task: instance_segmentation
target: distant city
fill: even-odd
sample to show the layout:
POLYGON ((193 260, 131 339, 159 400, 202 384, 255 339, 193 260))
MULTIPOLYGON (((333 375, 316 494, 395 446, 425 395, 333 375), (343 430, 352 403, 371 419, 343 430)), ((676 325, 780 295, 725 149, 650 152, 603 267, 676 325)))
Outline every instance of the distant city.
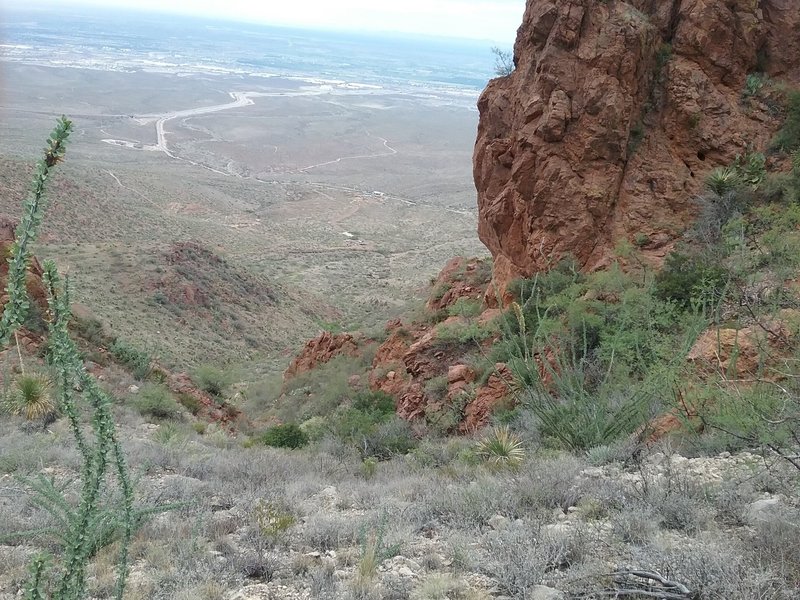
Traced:
POLYGON ((488 46, 476 41, 414 37, 364 35, 302 30, 131 12, 92 10, 90 14, 68 11, 18 10, 6 10, 0 31, 0 60, 57 66, 119 71, 143 71, 157 73, 240 75, 245 76, 295 78, 341 90, 353 89, 411 93, 456 99, 461 96, 470 106, 493 73, 493 59, 488 46))

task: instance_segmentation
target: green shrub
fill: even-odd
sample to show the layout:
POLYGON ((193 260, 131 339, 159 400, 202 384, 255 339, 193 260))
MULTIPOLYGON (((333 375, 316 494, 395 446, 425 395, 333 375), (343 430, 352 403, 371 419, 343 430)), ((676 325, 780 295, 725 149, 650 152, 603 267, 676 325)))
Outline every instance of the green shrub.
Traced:
POLYGON ((265 431, 261 438, 263 443, 268 446, 295 449, 300 448, 308 444, 309 439, 305 432, 296 424, 292 423, 288 423, 271 427, 265 431))
POLYGON ((741 185, 742 182, 739 173, 735 167, 731 166, 719 167, 713 170, 707 177, 705 182, 707 189, 717 196, 721 197, 734 190, 741 185))
POLYGON ((461 346, 477 344, 491 337, 497 333, 496 327, 492 324, 488 324, 482 325, 474 321, 440 325, 437 329, 435 338, 433 344, 437 346, 461 346))
POLYGON ((748 185, 755 189, 762 183, 766 176, 766 158, 764 154, 759 152, 751 152, 741 155, 737 155, 734 163, 734 167, 737 173, 739 181, 743 184, 748 185))
POLYGON ((145 381, 152 371, 152 359, 149 354, 134 347, 120 339, 116 339, 111 345, 109 349, 112 354, 117 360, 128 368, 137 379, 145 381))
POLYGON ((771 145, 772 149, 789 152, 800 149, 800 91, 795 90, 789 93, 787 100, 787 112, 786 119, 783 126, 774 139, 771 145))
POLYGON ((434 377, 425 382, 424 388, 428 396, 434 401, 439 401, 443 399, 447 393, 449 386, 448 378, 446 374, 441 376, 434 377))
POLYGON ((330 426, 327 419, 321 416, 314 416, 300 424, 300 427, 307 436, 310 441, 316 441, 322 439, 330 429, 330 426))
POLYGON ((478 299, 471 299, 462 297, 459 298, 451 305, 447 308, 449 316, 461 316, 467 318, 473 318, 478 316, 481 314, 483 307, 482 301, 478 299))
POLYGON ((745 83, 745 86, 742 92, 742 98, 745 99, 756 97, 759 95, 765 84, 766 77, 760 73, 752 73, 747 76, 745 83))
POLYGON ((176 395, 178 403, 185 408, 194 416, 195 416, 202 410, 203 404, 198 398, 190 394, 180 393, 176 395))
POLYGON ((215 398, 221 398, 224 394, 232 382, 232 376, 230 372, 210 365, 202 365, 194 370, 192 377, 196 384, 203 390, 215 398))
POLYGON ((366 391, 358 392, 352 402, 352 409, 367 413, 371 413, 382 416, 393 414, 395 411, 395 400, 390 394, 380 391, 366 391))
POLYGON ((361 472, 364 478, 368 480, 373 478, 377 471, 378 459, 372 456, 364 458, 361 465, 361 472))
POLYGON ((685 309, 718 303, 722 298, 729 276, 723 267, 706 262, 702 257, 676 252, 668 254, 663 269, 656 275, 654 294, 662 300, 670 301, 685 309))
POLYGON ((499 77, 504 77, 510 75, 514 70, 515 66, 513 53, 509 51, 503 50, 496 46, 492 46, 491 51, 495 58, 494 73, 499 77))
POLYGON ((493 358, 498 360, 500 351, 513 374, 520 404, 515 416, 534 415, 540 434, 549 444, 573 450, 582 450, 611 443, 633 432, 661 408, 665 389, 669 389, 682 363, 682 356, 706 323, 694 314, 681 311, 671 299, 660 299, 649 280, 635 279, 613 264, 607 271, 585 276, 563 265, 556 270, 526 281, 522 304, 514 302, 503 320, 501 341, 493 358))
POLYGON ((355 374, 362 375, 365 367, 360 358, 341 355, 335 357, 326 363, 293 378, 285 384, 285 393, 279 400, 277 407, 277 415, 283 422, 303 422, 315 416, 328 416, 335 412, 337 408, 350 399, 353 392, 349 382, 350 377, 355 374))
POLYGON ((391 416, 387 421, 378 424, 369 431, 363 438, 362 455, 366 457, 374 457, 381 460, 385 460, 397 455, 405 455, 416 447, 417 443, 409 422, 396 416, 391 416))
POLYGON ((180 413, 180 406, 173 397, 169 389, 160 384, 148 383, 142 387, 133 400, 133 404, 142 415, 160 419, 172 419, 178 417, 180 413))

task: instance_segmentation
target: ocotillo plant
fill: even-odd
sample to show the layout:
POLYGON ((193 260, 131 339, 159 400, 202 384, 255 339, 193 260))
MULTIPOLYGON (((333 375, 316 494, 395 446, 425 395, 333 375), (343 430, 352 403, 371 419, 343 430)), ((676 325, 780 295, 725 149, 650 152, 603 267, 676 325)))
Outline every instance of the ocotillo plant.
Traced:
MULTIPOLYGON (((128 549, 134 525, 133 490, 126 462, 117 434, 110 408, 110 398, 86 371, 77 349, 68 332, 68 322, 71 315, 68 280, 62 283, 54 263, 48 260, 44 266, 44 281, 48 290, 50 313, 48 359, 58 377, 60 407, 69 420, 74 437, 83 459, 80 477, 80 501, 73 505, 52 482, 42 476, 28 481, 35 492, 35 503, 49 510, 59 524, 59 535, 63 548, 57 557, 38 556, 31 564, 31 575, 25 590, 25 600, 79 600, 86 597, 86 570, 92 555, 108 536, 110 527, 120 538, 115 598, 122 599, 128 572, 128 549), (111 520, 103 501, 113 479, 117 485, 122 499, 120 517, 111 520), (91 416, 91 435, 80 417, 88 412, 91 416), (79 410, 80 403, 85 403, 87 410, 79 410)), ((72 122, 62 116, 51 134, 42 159, 37 162, 30 194, 23 207, 23 216, 17 228, 10 258, 7 290, 8 300, 0 320, 0 345, 7 346, 25 320, 30 306, 26 285, 26 279, 32 244, 38 235, 46 208, 45 188, 53 168, 64 156, 65 146, 72 127, 72 122)))

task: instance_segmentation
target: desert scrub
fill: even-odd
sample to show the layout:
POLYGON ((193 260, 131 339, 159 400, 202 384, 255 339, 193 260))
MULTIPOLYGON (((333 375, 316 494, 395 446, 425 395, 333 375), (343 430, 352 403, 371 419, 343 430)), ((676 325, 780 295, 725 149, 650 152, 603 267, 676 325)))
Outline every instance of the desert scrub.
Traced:
POLYGON ((180 414, 181 408, 172 395, 169 389, 164 385, 153 383, 146 383, 133 399, 132 403, 143 416, 159 419, 172 419, 177 418, 180 414))
POLYGON ((145 352, 134 347, 120 339, 115 339, 109 349, 112 355, 121 363, 129 369, 138 380, 146 380, 152 371, 152 358, 149 353, 145 352))
POLYGON ((479 316, 481 313, 484 305, 480 299, 471 299, 462 297, 457 299, 454 303, 447 308, 448 314, 451 316, 459 316, 467 318, 473 318, 479 316))
POLYGON ((664 399, 663 392, 678 378, 682 360, 706 322, 699 314, 682 312, 675 302, 658 298, 651 279, 641 280, 613 265, 605 272, 586 275, 577 272, 572 263, 564 261, 551 271, 531 279, 517 282, 515 291, 520 300, 513 303, 501 321, 502 338, 492 351, 491 359, 506 363, 513 374, 515 391, 520 407, 516 412, 521 419, 527 413, 535 414, 540 435, 545 443, 555 447, 584 451, 596 446, 607 445, 635 431, 660 410, 664 399))
POLYGON ((436 334, 433 344, 438 347, 459 346, 478 344, 497 334, 497 327, 492 323, 482 324, 472 321, 466 320, 462 322, 441 324, 436 330, 436 334))
POLYGON ((221 399, 233 380, 233 376, 229 370, 225 370, 209 365, 201 365, 194 370, 192 374, 192 378, 199 387, 216 399, 221 399))

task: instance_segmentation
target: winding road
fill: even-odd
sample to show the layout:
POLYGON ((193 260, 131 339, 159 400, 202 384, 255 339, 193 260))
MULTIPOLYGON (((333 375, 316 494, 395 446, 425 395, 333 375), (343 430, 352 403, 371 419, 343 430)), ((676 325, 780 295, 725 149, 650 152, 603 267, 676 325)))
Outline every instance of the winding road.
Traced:
MULTIPOLYGON (((228 92, 234 101, 223 104, 176 111, 160 114, 143 115, 136 118, 141 122, 146 123, 155 118, 157 141, 155 145, 142 145, 142 149, 163 152, 172 158, 179 158, 171 152, 167 144, 165 124, 169 121, 178 118, 185 118, 217 112, 247 106, 254 104, 252 97, 264 96, 287 95, 255 92, 228 92)), ((102 141, 110 144, 133 148, 138 147, 136 143, 124 140, 112 139, 103 139, 102 141)))
MULTIPOLYGON (((325 90, 319 90, 306 90, 295 92, 228 92, 233 101, 222 104, 157 114, 147 114, 136 117, 137 121, 142 124, 147 124, 155 120, 156 134, 156 144, 144 144, 127 140, 109 138, 101 139, 105 143, 128 148, 162 152, 174 159, 185 160, 170 150, 167 141, 166 123, 175 119, 185 119, 196 116, 237 108, 249 106, 254 104, 253 97, 284 97, 318 95, 325 94, 325 90)), ((395 155, 399 152, 388 144, 388 140, 382 137, 373 135, 366 131, 367 137, 375 137, 381 141, 387 151, 378 153, 350 156, 344 156, 320 163, 311 165, 298 169, 297 173, 304 173, 312 169, 348 160, 378 158, 378 157, 395 155)), ((187 161, 194 164, 223 175, 235 175, 234 173, 222 171, 193 161, 187 161)), ((277 145, 273 150, 278 151, 277 145)))

